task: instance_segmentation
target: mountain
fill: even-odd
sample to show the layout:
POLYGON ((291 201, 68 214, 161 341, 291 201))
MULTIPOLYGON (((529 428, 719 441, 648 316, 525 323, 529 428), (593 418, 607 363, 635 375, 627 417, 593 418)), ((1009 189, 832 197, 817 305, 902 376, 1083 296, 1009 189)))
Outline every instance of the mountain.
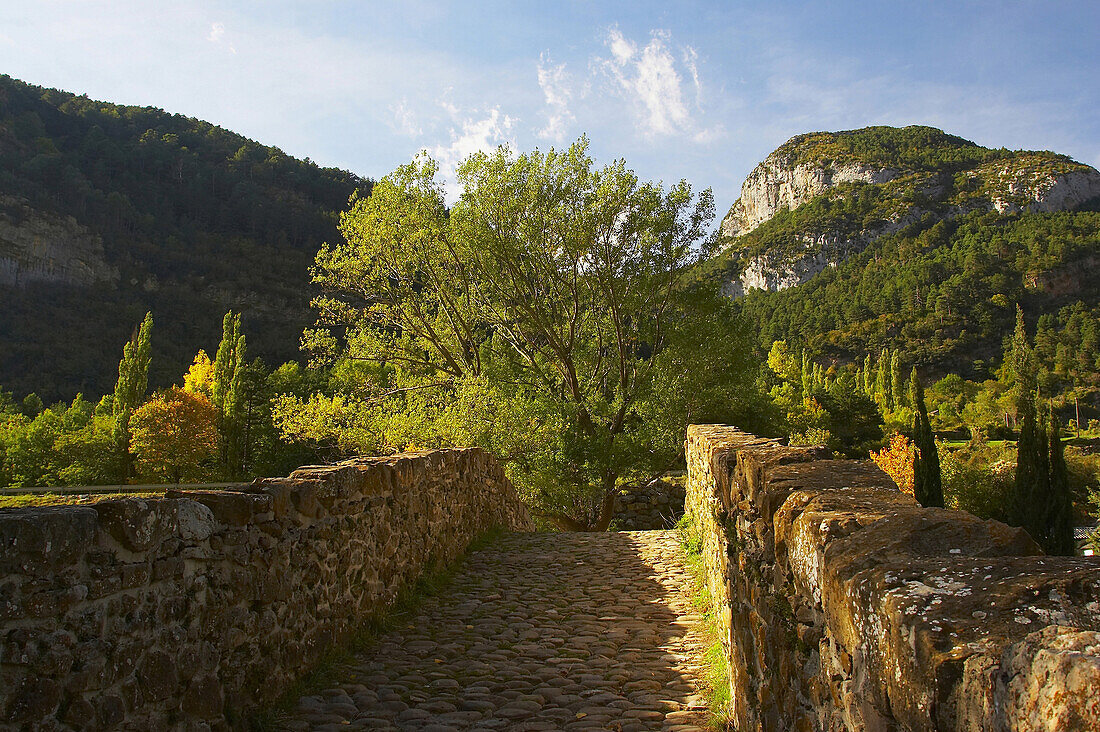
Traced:
POLYGON ((220 336, 221 315, 229 308, 242 312, 250 354, 275 363, 296 357, 300 330, 310 322, 308 269, 321 243, 337 238, 336 223, 353 190, 369 191, 370 182, 346 171, 319 167, 206 122, 148 107, 122 106, 31 85, 0 74, 0 343, 0 386, 19 395, 34 391, 48 402, 82 391, 90 397, 111 391, 123 342, 148 309, 154 312, 152 386, 177 382, 198 348, 214 349, 220 336))
POLYGON ((837 359, 853 359, 884 347, 899 348, 909 363, 979 376, 1000 356, 1003 338, 1012 331, 1016 302, 1024 308, 1029 324, 1055 330, 1100 315, 1100 172, 1053 152, 992 150, 930 127, 871 127, 846 132, 805 134, 792 138, 753 170, 721 226, 720 248, 699 275, 719 282, 759 327, 762 345, 783 338, 837 359))

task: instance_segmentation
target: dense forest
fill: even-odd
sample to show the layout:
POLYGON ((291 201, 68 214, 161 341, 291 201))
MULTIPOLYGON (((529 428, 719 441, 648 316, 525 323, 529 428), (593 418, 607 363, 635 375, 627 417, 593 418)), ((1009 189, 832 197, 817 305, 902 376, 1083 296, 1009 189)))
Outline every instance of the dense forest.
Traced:
POLYGON ((273 364, 298 356, 297 339, 309 321, 308 269, 321 242, 335 240, 338 215, 354 190, 369 191, 370 182, 350 173, 302 161, 211 124, 154 108, 110 104, 0 76, 0 223, 11 239, 26 231, 32 250, 0 237, 0 271, 9 273, 0 310, 0 384, 20 397, 34 391, 47 402, 77 393, 106 394, 115 380, 116 349, 147 310, 156 312, 160 325, 154 339, 150 384, 161 387, 178 378, 199 348, 217 341, 220 317, 229 307, 241 312, 251 336, 250 350, 273 364), (63 268, 65 258, 88 258, 86 252, 74 251, 77 240, 92 241, 104 260, 94 263, 95 281, 67 281, 62 277, 34 277, 33 267, 63 268), (46 246, 50 255, 40 262, 34 249, 46 246))

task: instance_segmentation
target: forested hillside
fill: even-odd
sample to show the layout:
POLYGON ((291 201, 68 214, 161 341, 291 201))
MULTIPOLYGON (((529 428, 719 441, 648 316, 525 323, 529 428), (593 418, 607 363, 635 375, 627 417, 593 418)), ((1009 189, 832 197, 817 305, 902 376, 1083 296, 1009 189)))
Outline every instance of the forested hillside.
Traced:
POLYGON ((727 235, 720 252, 701 270, 700 276, 723 280, 753 324, 765 349, 778 339, 830 360, 851 362, 888 348, 929 374, 958 373, 969 378, 986 378, 1001 359, 1004 341, 1013 332, 1016 304, 1021 305, 1030 328, 1039 328, 1041 347, 1050 351, 1050 366, 1069 380, 1094 378, 1097 368, 1096 318, 1100 304, 1100 175, 1094 169, 1052 152, 993 150, 928 127, 874 127, 846 132, 801 134, 779 148, 753 172, 722 226, 727 235))
POLYGON ((319 167, 205 122, 152 108, 114 105, 0 76, 0 342, 0 386, 19 396, 34 391, 47 402, 79 392, 97 396, 110 391, 117 376, 117 349, 147 310, 157 316, 150 385, 160 387, 177 380, 200 348, 212 348, 218 341, 221 315, 230 308, 242 312, 251 353, 275 364, 297 356, 298 336, 310 321, 308 268, 322 242, 335 240, 338 215, 355 189, 369 190, 370 182, 346 171, 319 167))

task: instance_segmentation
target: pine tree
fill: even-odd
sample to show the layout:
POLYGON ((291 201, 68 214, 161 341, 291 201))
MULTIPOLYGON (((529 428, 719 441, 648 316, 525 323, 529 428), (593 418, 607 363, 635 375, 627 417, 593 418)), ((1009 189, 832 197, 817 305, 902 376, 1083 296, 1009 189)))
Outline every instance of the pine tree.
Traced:
POLYGON ((118 454, 118 472, 120 483, 126 483, 133 474, 133 458, 131 452, 131 440, 130 423, 134 410, 143 403, 148 384, 148 370, 151 359, 150 340, 153 322, 152 313, 148 311, 143 321, 124 347, 112 403, 113 436, 118 454))
POLYGON ((944 507, 944 501, 942 487, 942 476, 935 439, 928 416, 922 385, 915 366, 911 372, 910 387, 910 401, 915 410, 913 433, 913 438, 917 451, 914 463, 914 496, 921 505, 927 507, 944 507))

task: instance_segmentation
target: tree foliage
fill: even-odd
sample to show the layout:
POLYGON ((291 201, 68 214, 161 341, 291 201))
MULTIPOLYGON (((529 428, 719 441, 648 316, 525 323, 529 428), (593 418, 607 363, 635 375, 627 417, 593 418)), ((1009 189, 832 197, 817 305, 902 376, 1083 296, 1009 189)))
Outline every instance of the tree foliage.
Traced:
POLYGON ((150 384, 159 388, 173 382, 201 344, 217 338, 217 320, 230 303, 244 305, 255 353, 275 363, 297 356, 297 337, 310 320, 307 271, 319 242, 335 238, 337 215, 355 189, 369 190, 370 182, 345 171, 318 166, 209 123, 150 107, 117 105, 27 84, 0 74, 0 216, 13 225, 65 230, 73 241, 101 241, 104 264, 114 274, 88 288, 30 281, 6 290, 0 321, 6 348, 0 350, 0 382, 22 395, 34 390, 48 403, 78 392, 102 394, 113 382, 111 350, 143 313, 153 309, 159 321, 150 384))
POLYGON ((217 410, 205 397, 173 386, 159 393, 134 412, 132 422, 133 446, 137 467, 142 474, 176 483, 201 480, 213 473, 212 461, 217 448, 218 438, 216 426, 217 410))
POLYGON ((596 169, 583 138, 566 150, 517 155, 505 149, 472 155, 458 170, 463 195, 448 212, 434 162, 424 156, 379 181, 368 198, 357 198, 340 222, 345 241, 320 251, 313 276, 324 292, 315 301, 322 328, 307 333, 306 341, 319 354, 373 364, 373 370, 334 396, 284 402, 276 417, 290 431, 321 421, 332 425, 333 439, 362 441, 364 447, 397 449, 408 444, 479 444, 501 457, 528 498, 560 525, 575 528, 607 527, 613 490, 622 482, 641 479, 670 466, 678 457, 684 424, 697 420, 748 418, 753 389, 747 333, 714 290, 686 287, 686 273, 698 260, 714 210, 709 190, 695 197, 685 182, 668 189, 640 181, 621 161, 596 169))
POLYGON ((124 348, 118 371, 118 380, 116 384, 112 402, 112 411, 114 419, 114 435, 119 467, 119 483, 126 483, 132 476, 132 465, 130 420, 134 411, 144 400, 148 385, 148 372, 151 359, 151 347, 152 313, 149 312, 124 348))

